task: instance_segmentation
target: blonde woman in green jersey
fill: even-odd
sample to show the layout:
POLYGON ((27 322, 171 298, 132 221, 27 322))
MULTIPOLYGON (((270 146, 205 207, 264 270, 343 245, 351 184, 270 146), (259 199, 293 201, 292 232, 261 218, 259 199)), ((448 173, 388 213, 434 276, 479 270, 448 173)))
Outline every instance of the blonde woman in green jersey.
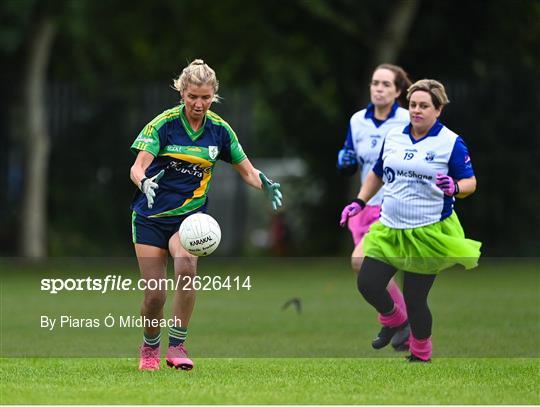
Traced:
MULTIPOLYGON (((134 142, 131 148, 136 157, 130 173, 131 179, 139 189, 132 203, 132 226, 133 241, 142 279, 166 279, 166 266, 169 253, 174 259, 175 279, 183 282, 174 293, 172 314, 176 324, 169 328, 169 344, 166 358, 168 366, 186 370, 193 369, 193 363, 183 346, 195 302, 195 292, 191 284, 197 272, 197 257, 189 253, 181 246, 178 231, 183 220, 191 214, 206 211, 207 193, 209 189, 215 164, 219 159, 230 163, 249 186, 264 190, 276 211, 281 205, 280 185, 271 181, 251 164, 230 125, 219 116, 209 110, 212 103, 218 100, 218 81, 214 71, 201 60, 197 59, 188 65, 174 82, 174 88, 180 93, 182 104, 163 112, 146 125, 134 142)), ((160 365, 160 327, 144 327, 144 342, 140 349, 140 370, 158 370, 160 365)), ((162 320, 167 290, 150 290, 146 289, 140 315, 149 320, 162 320)))

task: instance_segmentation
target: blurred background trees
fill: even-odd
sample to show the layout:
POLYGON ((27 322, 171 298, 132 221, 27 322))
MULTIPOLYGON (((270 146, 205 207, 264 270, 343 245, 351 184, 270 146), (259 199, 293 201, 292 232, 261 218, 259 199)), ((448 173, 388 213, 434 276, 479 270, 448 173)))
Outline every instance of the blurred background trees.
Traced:
POLYGON ((451 1, 403 0, 323 0, 279 2, 247 2, 236 0, 208 3, 184 0, 94 2, 89 0, 4 0, 1 5, 0 48, 2 67, 0 194, 0 255, 131 255, 129 203, 134 189, 127 174, 133 159, 128 147, 143 126, 158 113, 178 103, 178 95, 169 88, 172 80, 191 59, 204 58, 217 72, 224 102, 213 107, 234 127, 253 162, 284 183, 286 204, 283 215, 271 219, 255 191, 247 191, 223 163, 218 166, 212 192, 210 212, 214 211, 229 237, 222 254, 266 253, 276 235, 288 236, 286 255, 335 255, 348 253, 352 247, 348 234, 337 227, 338 212, 352 196, 349 179, 340 178, 334 169, 336 152, 341 147, 350 115, 367 104, 369 74, 377 63, 390 60, 403 66, 414 79, 429 77, 441 80, 447 87, 451 102, 443 114, 443 122, 467 140, 479 182, 477 195, 456 204, 468 235, 484 242, 484 254, 511 256, 538 255, 540 247, 538 205, 540 200, 539 135, 536 116, 540 109, 539 86, 540 58, 540 2, 535 0, 451 1), (276 230, 276 224, 287 228, 265 237, 264 232, 276 230), (230 203, 225 211, 219 200, 230 203))

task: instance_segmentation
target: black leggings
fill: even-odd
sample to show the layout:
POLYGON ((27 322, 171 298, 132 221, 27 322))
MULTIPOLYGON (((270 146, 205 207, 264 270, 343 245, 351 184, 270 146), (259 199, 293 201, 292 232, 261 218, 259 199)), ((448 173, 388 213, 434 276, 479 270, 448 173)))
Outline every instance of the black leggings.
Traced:
MULTIPOLYGON (((427 303, 427 297, 435 279, 436 275, 427 275, 408 272, 404 272, 403 292, 412 333, 416 339, 424 339, 431 336, 432 322, 432 316, 427 303)), ((366 300, 381 314, 389 314, 393 309, 394 303, 386 288, 391 278, 393 277, 397 270, 393 267, 385 263, 366 256, 359 272, 357 282, 359 291, 366 300)))

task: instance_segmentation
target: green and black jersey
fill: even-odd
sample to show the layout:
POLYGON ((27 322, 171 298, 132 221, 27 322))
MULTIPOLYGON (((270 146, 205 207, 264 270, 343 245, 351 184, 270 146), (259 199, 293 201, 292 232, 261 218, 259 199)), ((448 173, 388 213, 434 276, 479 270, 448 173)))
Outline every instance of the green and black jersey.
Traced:
POLYGON ((152 177, 162 170, 166 170, 159 183, 153 208, 149 210, 145 195, 138 191, 133 200, 132 209, 138 214, 146 217, 160 218, 183 215, 199 208, 205 204, 216 160, 222 160, 236 165, 246 158, 236 135, 228 123, 215 113, 208 111, 200 129, 195 131, 190 127, 184 112, 184 106, 181 105, 165 111, 145 126, 132 145, 131 150, 135 155, 140 151, 147 151, 156 157, 146 171, 146 177, 152 177))

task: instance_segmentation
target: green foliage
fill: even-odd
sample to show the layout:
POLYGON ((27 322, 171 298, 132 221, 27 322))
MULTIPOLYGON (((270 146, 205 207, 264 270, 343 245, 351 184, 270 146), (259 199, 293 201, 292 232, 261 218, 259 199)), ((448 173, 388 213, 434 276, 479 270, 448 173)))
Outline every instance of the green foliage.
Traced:
POLYGON ((2 14, 2 23, 0 26, 0 51, 4 54, 9 55, 19 48, 23 42, 26 31, 30 29, 31 25, 31 11, 37 0, 7 0, 3 1, 0 9, 2 14))
MULTIPOLYGON (((394 2, 387 0, 325 0, 278 2, 250 2, 231 0, 209 4, 192 0, 132 1, 63 1, 5 0, 0 7, 6 22, 0 28, 0 53, 9 59, 3 71, 7 95, 18 95, 27 35, 34 13, 41 12, 54 16, 59 28, 50 65, 50 82, 76 84, 92 111, 72 132, 70 143, 76 147, 90 137, 96 145, 106 145, 112 137, 120 137, 120 150, 158 110, 142 109, 137 103, 147 106, 148 95, 140 94, 143 86, 157 83, 165 89, 188 61, 202 57, 217 71, 223 95, 240 88, 250 95, 250 104, 237 108, 252 119, 253 135, 239 134, 240 139, 248 139, 251 156, 292 156, 304 159, 321 185, 323 200, 305 203, 304 209, 308 224, 309 245, 298 249, 303 253, 337 252, 349 238, 335 226, 338 210, 351 198, 346 191, 347 180, 338 177, 334 170, 335 155, 344 140, 349 116, 367 103, 367 85, 376 44, 394 2)), ((406 68, 413 78, 434 77, 446 82, 452 103, 442 115, 446 125, 463 136, 470 146, 479 181, 479 192, 460 205, 466 230, 473 232, 476 239, 488 241, 485 253, 538 255, 536 230, 525 216, 507 223, 505 213, 532 213, 539 194, 528 187, 540 179, 532 154, 540 149, 531 112, 538 110, 540 60, 537 50, 540 39, 540 9, 538 1, 515 1, 510 8, 506 0, 473 2, 463 1, 422 2, 398 62, 406 68), (513 158, 524 168, 531 168, 527 180, 499 167, 513 158), (505 236, 519 236, 508 245, 505 236), (502 199, 500 185, 506 186, 502 199)), ((96 148, 115 176, 127 172, 126 159, 116 160, 119 150, 96 148)), ((115 219, 126 214, 118 206, 106 209, 104 223, 118 226, 115 219)), ((52 177, 52 213, 62 198, 60 179, 52 177)), ((73 206, 97 208, 92 196, 71 196, 73 206)), ((60 217, 52 217, 51 229, 64 231, 60 217)), ((53 157, 67 154, 62 145, 54 143, 53 157)), ((73 219, 72 228, 83 230, 84 219, 73 219)), ((53 172, 64 173, 67 167, 57 160, 53 172)), ((81 164, 90 174, 94 165, 90 160, 81 164)), ((177 100, 172 91, 170 100, 177 100)))

